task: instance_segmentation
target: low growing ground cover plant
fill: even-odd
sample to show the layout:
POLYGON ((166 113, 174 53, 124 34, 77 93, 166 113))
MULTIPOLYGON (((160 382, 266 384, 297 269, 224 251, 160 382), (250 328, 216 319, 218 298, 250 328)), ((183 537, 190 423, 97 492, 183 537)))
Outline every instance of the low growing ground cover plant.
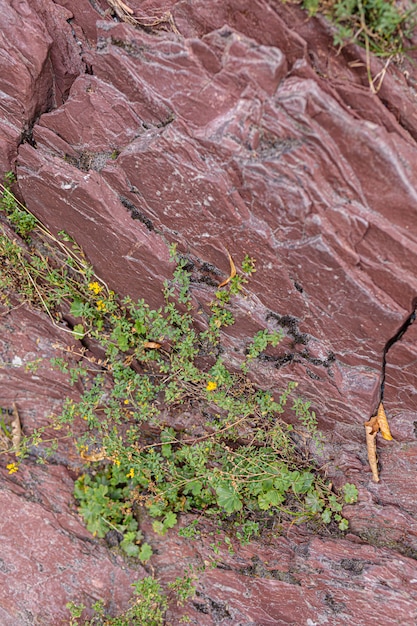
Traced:
POLYGON ((336 27, 334 41, 335 45, 340 46, 354 42, 361 44, 375 54, 381 56, 388 56, 407 51, 407 41, 416 25, 417 15, 417 10, 414 2, 404 2, 400 3, 393 0, 302 0, 303 7, 307 9, 312 16, 321 11, 336 27))
POLYGON ((118 616, 113 618, 106 616, 105 608, 102 602, 96 602, 92 608, 95 615, 90 619, 86 619, 84 616, 85 605, 72 602, 66 604, 70 614, 69 626, 118 626, 161 626, 165 623, 164 618, 167 608, 167 598, 159 582, 153 576, 148 576, 132 584, 134 593, 130 608, 118 616))
MULTIPOLYGON (((18 293, 21 300, 46 310, 54 324, 60 322, 63 310, 73 322, 70 331, 80 342, 80 359, 76 365, 64 348, 62 358, 53 359, 53 365, 66 373, 73 384, 81 380, 84 392, 78 401, 66 398, 61 414, 51 417, 52 425, 67 436, 72 436, 74 424, 84 424, 83 435, 73 439, 86 468, 76 481, 74 493, 88 529, 100 538, 115 532, 122 551, 146 563, 153 551, 142 539, 139 521, 142 510, 154 519, 153 529, 162 535, 175 526, 182 512, 197 512, 225 520, 243 543, 257 534, 263 522, 274 515, 299 522, 312 519, 326 525, 334 520, 342 531, 349 525, 341 513, 343 504, 357 500, 356 486, 348 484, 338 494, 297 446, 297 429, 306 437, 319 439, 314 411, 296 393, 297 382, 291 382, 279 392, 256 389, 250 378, 251 365, 269 346, 276 347, 284 334, 283 330, 261 330, 248 340, 239 371, 232 371, 223 360, 222 329, 233 324, 233 299, 243 297, 245 285, 255 270, 255 260, 246 255, 238 272, 231 261, 231 276, 214 291, 206 312, 207 324, 195 323, 198 315, 193 302, 189 260, 172 245, 173 278, 164 283, 164 306, 152 310, 145 301, 119 297, 98 277, 75 242, 63 232, 54 237, 12 195, 8 177, 0 202, 2 214, 0 241, 1 280, 4 306, 10 306, 9 293, 18 293), (199 425, 175 430, 165 416, 189 406, 200 418, 199 425), (284 411, 293 411, 300 421, 296 430, 281 418, 284 411), (81 344, 87 338, 94 343, 89 350, 81 344), (94 356, 94 345, 101 350, 102 357, 94 356), (10 234, 10 226, 24 241, 10 234)), ((40 431, 22 441, 16 457, 21 463, 30 451, 45 450, 40 431)))

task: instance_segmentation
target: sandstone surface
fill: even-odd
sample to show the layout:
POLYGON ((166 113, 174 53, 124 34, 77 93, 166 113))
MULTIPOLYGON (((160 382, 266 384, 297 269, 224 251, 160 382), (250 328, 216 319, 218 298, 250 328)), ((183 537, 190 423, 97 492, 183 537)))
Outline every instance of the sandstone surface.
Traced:
MULTIPOLYGON (((309 19, 299 6, 271 0, 130 1, 140 24, 124 23, 104 0, 89 3, 82 0, 0 0, 1 29, 0 82, 0 123, 1 171, 16 170, 18 197, 54 232, 64 229, 81 245, 100 276, 116 291, 159 304, 163 280, 171 275, 168 247, 174 241, 193 264, 193 297, 200 302, 210 301, 217 283, 228 275, 228 250, 238 264, 247 252, 257 260, 257 271, 244 296, 235 302, 236 326, 227 335, 228 361, 235 365, 249 337, 259 328, 283 328, 287 338, 270 359, 255 363, 250 373, 256 383, 279 390, 289 380, 298 380, 300 393, 311 401, 327 440, 323 458, 335 483, 354 482, 360 490, 359 504, 346 510, 352 528, 346 538, 317 537, 294 528, 287 537, 270 537, 230 556, 222 543, 220 565, 200 576, 191 610, 194 624, 391 625, 416 623, 417 527, 416 351, 416 325, 386 352, 384 400, 395 441, 378 443, 382 482, 374 484, 368 467, 363 424, 374 412, 380 399, 385 347, 411 313, 417 292, 417 118, 415 53, 390 64, 377 95, 369 88, 364 50, 350 44, 339 53, 332 47, 331 27, 321 18, 309 19)), ((65 602, 79 599, 87 604, 102 596, 114 612, 128 606, 129 582, 143 575, 143 569, 123 563, 81 526, 69 486, 77 470, 77 459, 64 443, 47 470, 30 458, 23 473, 10 477, 2 471, 2 544, 0 618, 4 624, 65 624, 65 602)), ((35 374, 25 370, 26 362, 52 357, 65 334, 38 313, 18 309, 1 318, 2 407, 17 402, 25 431, 44 424, 66 396, 78 393, 43 364, 35 374)), ((196 544, 171 536, 157 538, 148 528, 149 542, 160 549, 151 564, 164 581, 181 574, 185 553, 198 564, 208 559, 210 529, 196 544)), ((182 609, 172 604, 168 619, 178 624, 182 609)), ((384 62, 372 59, 372 76, 383 70, 384 62)))

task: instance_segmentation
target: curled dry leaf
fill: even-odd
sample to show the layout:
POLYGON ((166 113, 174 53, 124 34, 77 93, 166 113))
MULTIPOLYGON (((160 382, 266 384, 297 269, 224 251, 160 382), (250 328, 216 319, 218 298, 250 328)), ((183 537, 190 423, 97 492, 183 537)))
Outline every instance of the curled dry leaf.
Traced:
POLYGON ((152 349, 159 349, 161 346, 161 344, 156 342, 151 341, 147 341, 143 343, 143 347, 145 348, 152 349))
POLYGON ((228 284, 232 278, 236 275, 236 268, 232 258, 229 252, 227 250, 228 258, 229 256, 230 268, 230 274, 228 278, 218 285, 218 289, 228 284))
POLYGON ((387 440, 393 440, 390 430, 387 418, 382 402, 378 406, 377 416, 378 424, 381 431, 382 437, 387 440))
POLYGON ((382 402, 380 402, 378 409, 377 414, 365 423, 366 439, 369 463, 372 471, 374 481, 379 482, 378 468, 377 465, 376 442, 377 433, 381 430, 381 433, 384 439, 389 440, 393 440, 389 427, 387 417, 382 402))
POLYGON ((365 422, 365 427, 367 427, 367 426, 371 427, 371 433, 374 434, 378 433, 380 428, 377 415, 374 415, 369 421, 365 422))
POLYGON ((366 439, 368 458, 369 462, 372 472, 374 482, 379 482, 378 465, 376 450, 376 438, 379 428, 377 424, 376 416, 369 421, 365 423, 366 439))

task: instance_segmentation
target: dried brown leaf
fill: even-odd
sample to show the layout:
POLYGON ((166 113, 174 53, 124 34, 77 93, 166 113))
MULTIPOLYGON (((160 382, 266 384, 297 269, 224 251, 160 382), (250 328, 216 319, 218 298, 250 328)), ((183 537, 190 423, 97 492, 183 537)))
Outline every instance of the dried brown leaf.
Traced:
POLYGON ((382 402, 379 405, 377 415, 378 424, 381 431, 382 437, 386 440, 393 440, 390 430, 387 418, 382 402))
POLYGON ((373 430, 374 426, 370 424, 371 420, 365 423, 366 438, 368 457, 369 462, 372 472, 374 482, 379 482, 379 478, 377 461, 376 446, 376 437, 378 430, 373 430))
POLYGON ((145 348, 152 349, 157 349, 161 348, 161 344, 156 342, 151 341, 147 341, 143 343, 143 347, 145 348))
POLYGON ((228 284, 232 278, 236 275, 236 268, 232 258, 229 252, 227 250, 228 258, 229 256, 230 268, 230 274, 228 278, 218 285, 218 289, 228 284))
POLYGON ((369 421, 365 422, 365 427, 369 426, 371 429, 372 434, 376 433, 375 434, 379 432, 380 427, 377 414, 376 416, 371 417, 369 421))

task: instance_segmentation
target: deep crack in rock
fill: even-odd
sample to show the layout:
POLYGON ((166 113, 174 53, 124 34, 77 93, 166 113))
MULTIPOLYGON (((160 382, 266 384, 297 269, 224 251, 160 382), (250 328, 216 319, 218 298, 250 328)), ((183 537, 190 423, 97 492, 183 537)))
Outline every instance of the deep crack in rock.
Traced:
POLYGON ((382 372, 381 383, 380 402, 384 401, 383 400, 386 374, 386 368, 387 354, 392 346, 397 342, 400 341, 410 326, 412 325, 416 318, 417 301, 417 297, 412 300, 412 310, 398 330, 386 343, 383 351, 382 360, 382 372))

